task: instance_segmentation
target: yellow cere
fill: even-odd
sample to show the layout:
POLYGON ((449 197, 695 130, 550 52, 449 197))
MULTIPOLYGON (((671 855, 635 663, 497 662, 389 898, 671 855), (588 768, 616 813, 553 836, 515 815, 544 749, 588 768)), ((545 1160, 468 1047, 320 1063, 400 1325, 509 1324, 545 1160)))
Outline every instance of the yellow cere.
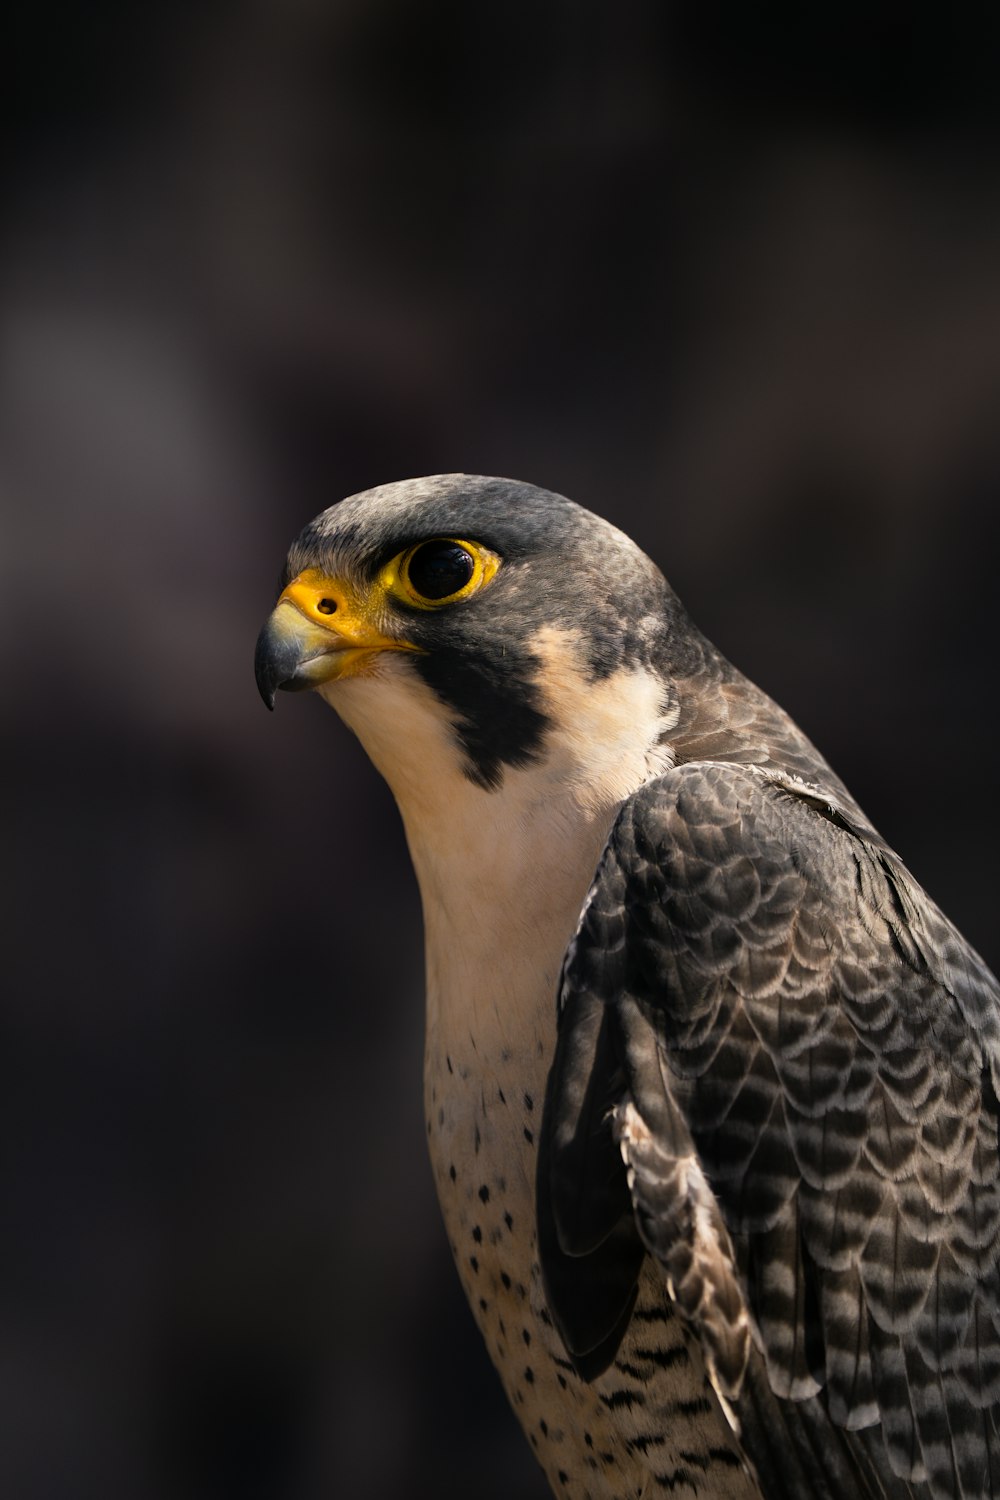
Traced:
POLYGON ((452 543, 466 551, 473 564, 472 575, 462 588, 442 598, 430 599, 419 592, 411 583, 409 577, 409 563, 417 551, 427 543, 422 541, 400 553, 379 572, 377 583, 389 597, 419 609, 432 610, 460 601, 475 593, 490 581, 498 571, 501 561, 499 556, 481 544, 461 538, 441 537, 432 540, 452 543))
POLYGON ((283 590, 279 602, 287 600, 292 603, 309 619, 319 624, 342 631, 349 631, 352 624, 363 621, 367 627, 371 622, 371 610, 352 587, 340 579, 333 579, 317 568, 308 568, 298 575, 283 590))
POLYGON ((319 569, 311 568, 303 571, 285 587, 277 605, 292 605, 311 627, 317 627, 336 638, 338 647, 363 651, 420 649, 403 639, 387 633, 382 592, 376 587, 361 592, 343 578, 332 578, 319 569))

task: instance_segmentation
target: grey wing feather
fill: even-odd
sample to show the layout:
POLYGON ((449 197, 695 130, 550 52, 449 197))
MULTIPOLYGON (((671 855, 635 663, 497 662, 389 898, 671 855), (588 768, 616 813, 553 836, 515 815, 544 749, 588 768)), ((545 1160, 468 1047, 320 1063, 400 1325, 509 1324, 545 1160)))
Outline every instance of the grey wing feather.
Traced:
POLYGON ((744 1441, 762 1476, 774 1472, 774 1493, 857 1493, 1000 1497, 1000 1180, 996 1081, 1000 1056, 1000 992, 992 975, 856 810, 793 778, 729 764, 695 763, 678 768, 636 793, 619 816, 564 969, 558 1052, 550 1080, 539 1168, 540 1247, 574 1262, 573 1293, 548 1282, 554 1315, 572 1354, 583 1341, 607 1363, 622 1332, 621 1311, 643 1247, 662 1263, 672 1295, 700 1335, 716 1388, 744 1421, 744 1441), (613 1306, 580 1339, 593 1259, 603 1249, 602 1276, 618 1268, 613 1306), (771 1462, 775 1399, 801 1456, 797 1492, 771 1462), (822 1427, 843 1434, 827 1444, 828 1481, 839 1462, 847 1466, 834 1487, 809 1477, 807 1449, 822 1427), (622 1151, 623 1169, 607 1151, 613 1135, 622 1151))

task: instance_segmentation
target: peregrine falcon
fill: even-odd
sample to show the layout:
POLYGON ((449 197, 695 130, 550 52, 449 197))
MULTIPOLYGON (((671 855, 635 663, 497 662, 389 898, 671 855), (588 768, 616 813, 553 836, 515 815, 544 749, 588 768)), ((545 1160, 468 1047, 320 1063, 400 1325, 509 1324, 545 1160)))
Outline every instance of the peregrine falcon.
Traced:
POLYGON ((561 496, 509 480, 449 475, 387 485, 344 500, 309 524, 290 548, 281 595, 257 642, 257 684, 270 707, 278 689, 316 689, 358 736, 397 798, 422 896, 426 946, 425 1120, 440 1204, 464 1289, 511 1403, 556 1495, 585 1500, 684 1494, 776 1500, 1000 1496, 1000 1172, 1000 990, 990 970, 934 905, 791 718, 728 663, 695 627, 658 569, 622 532, 561 496))

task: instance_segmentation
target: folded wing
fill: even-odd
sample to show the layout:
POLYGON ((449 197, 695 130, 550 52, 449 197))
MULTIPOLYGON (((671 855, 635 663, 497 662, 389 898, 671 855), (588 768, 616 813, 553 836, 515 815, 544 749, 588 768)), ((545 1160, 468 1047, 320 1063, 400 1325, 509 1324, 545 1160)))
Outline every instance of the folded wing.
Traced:
POLYGON ((625 1329, 643 1253, 656 1256, 677 1306, 699 1334, 716 1391, 738 1420, 757 1470, 780 1483, 782 1460, 774 1429, 784 1426, 803 1463, 850 1475, 858 1492, 966 1497, 1000 1496, 1000 1271, 1000 1176, 996 1080, 1000 1055, 1000 997, 995 979, 858 813, 800 781, 733 764, 695 763, 678 768, 635 794, 619 816, 563 972, 558 1046, 549 1085, 538 1184, 540 1248, 554 1315, 569 1350, 588 1377, 607 1366, 625 1329))

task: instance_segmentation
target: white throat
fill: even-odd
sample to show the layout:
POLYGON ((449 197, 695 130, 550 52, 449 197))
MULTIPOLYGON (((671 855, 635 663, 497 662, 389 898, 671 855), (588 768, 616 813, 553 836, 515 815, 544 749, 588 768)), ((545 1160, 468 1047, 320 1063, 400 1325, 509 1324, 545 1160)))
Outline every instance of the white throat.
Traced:
POLYGON ((481 1069, 495 1057, 516 1052, 548 1064, 554 1040, 557 975, 615 816, 625 796, 672 764, 664 736, 677 716, 664 704, 662 683, 645 670, 620 671, 596 684, 580 671, 572 637, 549 629, 538 644, 543 705, 553 721, 538 759, 523 767, 504 767, 500 788, 487 791, 467 777, 451 714, 403 657, 386 654, 376 674, 331 684, 322 694, 357 735, 396 795, 422 896, 426 937, 428 1051, 475 1052, 481 1069))

